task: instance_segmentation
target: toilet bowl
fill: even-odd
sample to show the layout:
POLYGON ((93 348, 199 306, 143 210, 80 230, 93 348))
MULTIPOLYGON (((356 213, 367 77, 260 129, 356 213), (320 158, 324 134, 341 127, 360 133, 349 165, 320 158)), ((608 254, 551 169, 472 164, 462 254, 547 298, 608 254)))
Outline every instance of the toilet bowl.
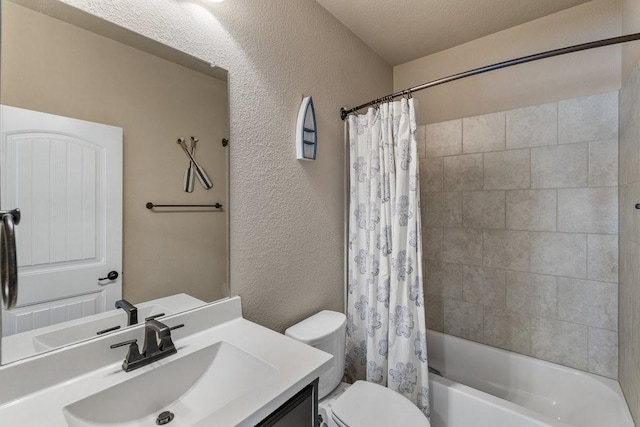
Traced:
POLYGON ((325 310, 314 315, 292 326, 285 331, 285 335, 329 353, 334 356, 330 365, 319 375, 319 411, 322 418, 321 427, 387 427, 391 426, 430 427, 429 421, 413 403, 397 392, 377 384, 364 381, 356 381, 352 386, 341 382, 344 372, 344 360, 346 316, 341 313, 325 310))

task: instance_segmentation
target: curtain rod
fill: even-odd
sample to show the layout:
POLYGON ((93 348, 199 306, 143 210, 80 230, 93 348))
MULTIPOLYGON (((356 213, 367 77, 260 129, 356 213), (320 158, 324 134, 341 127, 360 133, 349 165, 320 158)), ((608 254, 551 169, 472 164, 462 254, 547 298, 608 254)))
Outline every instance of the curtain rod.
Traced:
POLYGON ((409 94, 436 86, 468 77, 512 66, 557 56, 591 49, 634 41, 640 40, 640 33, 635 33, 576 45, 526 56, 474 69, 439 79, 397 92, 391 94, 381 98, 375 99, 364 104, 349 109, 341 108, 340 113, 342 121, 349 115, 363 108, 371 106, 386 100, 409 94))

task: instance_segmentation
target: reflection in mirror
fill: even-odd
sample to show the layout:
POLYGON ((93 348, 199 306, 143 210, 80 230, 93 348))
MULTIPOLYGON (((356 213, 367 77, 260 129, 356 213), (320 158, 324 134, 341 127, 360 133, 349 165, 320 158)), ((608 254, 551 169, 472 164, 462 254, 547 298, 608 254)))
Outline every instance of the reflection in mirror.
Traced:
POLYGON ((3 0, 0 96, 0 175, 0 209, 20 208, 23 220, 16 228, 19 281, 17 306, 2 313, 2 364, 116 330, 152 317, 171 314, 228 296, 228 148, 221 141, 228 137, 227 72, 54 0, 3 0), (147 203, 158 205, 207 205, 203 207, 146 207, 147 203), (184 137, 185 151, 176 141, 184 137))

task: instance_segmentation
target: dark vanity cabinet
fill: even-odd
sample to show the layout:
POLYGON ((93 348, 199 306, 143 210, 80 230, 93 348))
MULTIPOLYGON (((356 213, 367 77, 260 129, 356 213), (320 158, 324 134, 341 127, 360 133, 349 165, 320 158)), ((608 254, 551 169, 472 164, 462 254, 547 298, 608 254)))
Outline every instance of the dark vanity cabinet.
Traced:
POLYGON ((257 425, 260 427, 319 427, 318 416, 318 379, 316 379, 300 391, 257 425))

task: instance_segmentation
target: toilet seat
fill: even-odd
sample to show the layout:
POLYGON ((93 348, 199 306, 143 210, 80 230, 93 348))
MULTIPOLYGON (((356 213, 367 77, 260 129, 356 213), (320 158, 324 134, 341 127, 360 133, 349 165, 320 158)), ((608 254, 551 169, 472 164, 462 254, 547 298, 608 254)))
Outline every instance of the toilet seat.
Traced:
POLYGON ((363 381, 357 381, 346 390, 333 404, 331 408, 333 418, 337 425, 344 427, 385 427, 394 426, 429 427, 430 423, 421 411, 410 401, 395 391, 374 383, 363 381))

